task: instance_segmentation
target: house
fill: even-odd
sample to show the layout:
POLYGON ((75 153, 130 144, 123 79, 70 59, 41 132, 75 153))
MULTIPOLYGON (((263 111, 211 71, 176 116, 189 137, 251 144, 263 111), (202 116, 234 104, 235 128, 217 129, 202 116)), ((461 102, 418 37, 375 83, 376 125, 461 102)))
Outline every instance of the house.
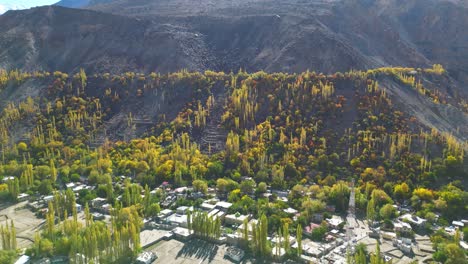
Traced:
POLYGON ((225 223, 228 225, 241 225, 244 221, 246 218, 247 220, 249 219, 249 215, 242 215, 238 213, 234 214, 226 215, 225 218, 225 223))
MULTIPOLYGON (((251 219, 248 223, 247 228, 248 234, 251 235, 252 235, 252 225, 256 225, 258 222, 259 221, 255 219, 251 219)), ((243 234, 244 228, 244 224, 242 224, 238 227, 237 231, 241 234, 243 234)))
POLYGON ((427 221, 426 219, 421 218, 417 216, 414 216, 410 214, 406 214, 402 216, 401 215, 400 220, 405 221, 418 228, 420 228, 424 226, 427 221))
POLYGON ((332 218, 326 220, 326 221, 331 228, 336 229, 341 229, 341 225, 345 223, 344 222, 343 220, 340 216, 334 215, 333 214, 332 218))
POLYGON ((210 211, 214 209, 217 206, 214 204, 212 204, 208 202, 203 202, 201 205, 201 209, 206 211, 210 211))
POLYGON ((86 189, 87 186, 85 185, 79 185, 75 187, 71 190, 75 193, 77 193, 81 191, 82 190, 86 189))
POLYGON ((225 256, 235 261, 236 262, 240 262, 244 257, 245 256, 245 252, 243 250, 236 247, 228 247, 226 251, 225 256))
POLYGON ((42 259, 35 261, 34 264, 50 264, 51 262, 52 261, 48 258, 42 258, 42 259))
POLYGON ((393 222, 395 232, 411 232, 412 230, 411 225, 405 222, 395 222, 394 224, 393 222))
MULTIPOLYGON (((281 240, 281 243, 283 243, 284 238, 281 236, 282 237, 276 236, 273 238, 269 239, 274 245, 278 244, 281 240)), ((289 236, 289 244, 292 245, 296 242, 296 238, 292 236, 289 236)))
POLYGON ((13 176, 8 176, 4 177, 2 181, 4 182, 2 183, 7 183, 8 181, 12 181, 16 178, 13 176))
POLYGON ((193 207, 181 206, 177 208, 176 211, 177 214, 185 214, 188 212, 186 211, 190 211, 193 212, 194 208, 193 207))
POLYGON ((22 194, 19 194, 17 198, 20 202, 28 200, 30 196, 29 195, 25 193, 20 193, 22 194))
POLYGON ((305 226, 304 231, 304 233, 307 235, 311 235, 313 230, 321 226, 319 224, 311 223, 309 224, 311 225, 305 226))
POLYGON ((97 208, 103 205, 107 202, 107 199, 98 197, 92 200, 91 201, 91 207, 96 208, 97 208))
POLYGON ((187 216, 186 214, 181 215, 182 214, 177 214, 173 214, 166 218, 166 222, 171 223, 169 224, 175 225, 181 227, 188 227, 187 216))
POLYGON ((459 243, 461 248, 466 251, 467 249, 468 251, 468 243, 467 243, 464 241, 460 241, 460 243, 459 243))
POLYGON ((189 229, 181 227, 176 227, 176 228, 172 230, 172 231, 177 239, 185 241, 192 237, 193 235, 193 231, 190 231, 189 229))
POLYGON ((290 207, 288 208, 283 210, 285 213, 294 215, 298 213, 298 212, 297 210, 290 207))
POLYGON ((157 255, 155 253, 151 252, 147 252, 145 251, 138 255, 137 260, 136 258, 136 263, 141 264, 149 264, 153 263, 153 261, 157 259, 157 255))
POLYGON ((286 253, 283 247, 272 247, 272 256, 277 259, 282 259, 285 255, 286 253))
POLYGON ((47 203, 53 200, 54 198, 54 196, 52 195, 48 195, 50 196, 45 196, 43 199, 44 202, 47 203))
POLYGON ((110 214, 110 212, 112 208, 113 207, 109 204, 104 204, 103 206, 102 204, 101 210, 100 208, 101 212, 102 212, 106 214, 110 214))
POLYGON ((30 263, 30 257, 26 255, 22 255, 15 263, 16 264, 26 264, 30 263))
POLYGON ((216 207, 214 207, 218 209, 226 212, 232 205, 232 203, 220 201, 216 203, 216 207))
POLYGON ((452 225, 457 228, 461 229, 466 225, 461 221, 454 221, 456 220, 452 221, 452 225))
POLYGON ((218 218, 221 222, 225 222, 224 221, 226 214, 226 212, 222 211, 220 211, 215 215, 213 216, 213 220, 214 219, 218 218))
POLYGON ((41 202, 35 201, 33 202, 31 204, 31 202, 28 204, 32 211, 36 211, 45 207, 45 204, 41 202))
POLYGON ((397 240, 395 239, 393 243, 393 245, 402 251, 403 253, 410 254, 412 253, 412 248, 410 243, 408 246, 408 244, 401 240, 397 240))
POLYGON ((288 196, 289 192, 286 191, 274 190, 273 189, 272 193, 277 195, 278 197, 282 197, 286 198, 288 196))
POLYGON ((161 211, 160 211, 157 217, 157 218, 161 220, 166 218, 172 214, 173 214, 173 211, 169 209, 165 209, 161 211))
POLYGON ((94 213, 92 214, 93 220, 97 221, 98 220, 104 220, 105 218, 105 216, 103 214, 99 213, 94 213))
POLYGON ((209 217, 213 217, 214 216, 219 212, 221 211, 218 209, 214 209, 210 211, 207 216, 209 217))

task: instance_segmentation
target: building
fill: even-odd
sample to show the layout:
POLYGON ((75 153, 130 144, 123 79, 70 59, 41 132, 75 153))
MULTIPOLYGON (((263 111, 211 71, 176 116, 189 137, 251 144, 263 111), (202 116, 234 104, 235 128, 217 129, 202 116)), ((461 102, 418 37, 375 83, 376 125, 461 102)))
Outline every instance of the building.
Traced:
POLYGON ((294 215, 298 213, 298 212, 297 210, 290 207, 288 208, 283 210, 285 213, 294 215))
POLYGON ((212 219, 216 219, 216 218, 220 219, 221 222, 225 222, 224 221, 226 214, 226 212, 222 211, 220 211, 212 217, 214 218, 212 219))
POLYGON ((96 208, 97 208, 103 205, 107 202, 107 199, 98 197, 92 200, 91 201, 91 207, 96 208))
POLYGON ((65 184, 65 185, 67 189, 71 189, 75 187, 76 186, 75 183, 72 182, 70 183, 65 184))
POLYGON ((41 202, 35 201, 33 202, 31 202, 28 204, 32 211, 36 211, 41 209, 45 207, 45 204, 41 202))
POLYGON ((410 254, 412 253, 412 249, 411 244, 405 243, 405 242, 401 240, 395 240, 397 239, 393 240, 393 245, 399 249, 404 253, 406 254, 410 254))
POLYGON ((137 260, 136 258, 136 263, 141 264, 151 264, 155 259, 156 261, 157 257, 155 253, 151 252, 146 252, 146 251, 138 255, 137 260))
POLYGON ((112 210, 112 205, 108 204, 103 204, 105 205, 102 205, 100 209, 101 211, 102 212, 106 214, 110 214, 111 208, 112 210))
POLYGON ((216 207, 214 207, 218 209, 226 212, 232 205, 232 203, 220 201, 216 203, 216 207))
POLYGON ((320 227, 320 225, 314 223, 310 223, 310 225, 304 227, 304 231, 305 235, 309 235, 309 236, 311 235, 313 230, 316 228, 320 227))
POLYGON ((207 202, 203 202, 201 205, 201 209, 206 211, 210 211, 214 209, 215 209, 216 205, 214 204, 209 203, 207 202))
POLYGON ((30 262, 30 257, 26 255, 22 255, 15 263, 16 264, 29 264, 30 262))
POLYGON ((181 215, 176 213, 177 214, 173 214, 166 218, 166 222, 172 225, 178 226, 181 227, 188 227, 187 216, 186 214, 181 215))
POLYGON ((394 224, 394 228, 395 232, 411 232, 412 230, 411 225, 409 223, 403 222, 396 222, 392 224, 394 224))
POLYGON ((172 230, 172 231, 177 239, 184 241, 188 240, 189 239, 193 236, 193 231, 190 231, 189 229, 181 227, 176 227, 176 228, 172 230))
POLYGON ((8 181, 12 181, 16 178, 13 176, 7 176, 2 179, 3 183, 7 183, 8 181))
POLYGON ((382 233, 382 237, 383 239, 392 240, 396 239, 397 237, 396 233, 390 232, 382 232, 381 235, 382 233))
POLYGON ((169 209, 165 209, 161 211, 160 212, 157 217, 157 218, 161 220, 164 219, 173 214, 173 211, 169 209))
POLYGON ((30 196, 29 195, 25 193, 20 193, 22 194, 19 194, 17 198, 20 202, 28 200, 30 196))
POLYGON ((103 214, 99 213, 94 213, 92 214, 93 220, 97 221, 95 220, 104 220, 105 218, 105 216, 103 214))
POLYGON ((452 225, 457 228, 461 229, 466 225, 461 221, 452 221, 452 225))
POLYGON ((234 214, 226 215, 225 218, 225 223, 228 225, 241 225, 244 221, 246 218, 247 220, 249 219, 249 215, 242 215, 238 213, 234 214))
POLYGON ((419 217, 418 216, 414 216, 410 214, 406 214, 402 216, 401 215, 400 220, 405 221, 418 228, 424 227, 425 223, 426 225, 427 220, 419 217))
POLYGON ((194 209, 193 207, 181 206, 177 208, 176 211, 177 214, 186 214, 188 210, 189 211, 192 211, 192 213, 194 209))
POLYGON ((243 250, 236 247, 228 247, 226 251, 225 256, 235 261, 236 262, 240 262, 244 257, 245 256, 245 252, 243 250))
POLYGON ((333 215, 332 218, 326 220, 326 221, 331 228, 336 229, 341 229, 342 225, 344 223, 343 219, 339 216, 333 215))
MULTIPOLYGON (((282 237, 276 236, 274 237, 270 239, 269 239, 272 243, 272 244, 276 245, 277 244, 281 241, 283 243, 284 238, 281 236, 282 237)), ((289 245, 293 245, 296 241, 296 238, 293 236, 289 236, 289 245)))
POLYGON ((468 250, 468 243, 464 241, 460 241, 460 243, 459 243, 461 248, 466 251, 468 250))
MULTIPOLYGON (((256 225, 258 222, 259 221, 255 219, 251 219, 248 223, 247 228, 249 236, 250 235, 252 235, 252 225, 256 225)), ((238 227, 237 231, 241 234, 243 234, 244 226, 244 224, 242 224, 238 227)))
POLYGON ((47 203, 53 200, 54 198, 54 196, 52 195, 47 196, 43 197, 43 201, 46 203, 47 203))
POLYGON ((286 253, 283 247, 279 247, 275 246, 276 247, 272 247, 272 255, 275 259, 279 260, 283 258, 284 257, 286 253))

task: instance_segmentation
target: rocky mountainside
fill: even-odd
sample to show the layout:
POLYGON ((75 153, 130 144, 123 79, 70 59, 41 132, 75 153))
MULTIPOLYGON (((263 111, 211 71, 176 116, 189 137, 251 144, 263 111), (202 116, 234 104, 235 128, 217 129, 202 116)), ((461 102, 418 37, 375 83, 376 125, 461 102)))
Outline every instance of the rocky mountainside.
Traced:
POLYGON ((237 71, 241 68, 251 72, 257 71, 298 73, 308 70, 329 74, 357 69, 367 69, 396 65, 418 68, 424 68, 436 63, 442 64, 448 72, 441 80, 425 80, 424 86, 429 88, 433 95, 444 94, 444 106, 422 101, 393 81, 383 80, 401 110, 415 116, 426 126, 457 134, 463 140, 466 129, 466 105, 468 77, 468 34, 463 33, 468 24, 467 7, 463 2, 436 0, 414 0, 403 2, 391 0, 367 1, 328 1, 274 0, 254 1, 250 0, 222 1, 201 0, 197 1, 177 0, 139 1, 117 0, 112 1, 61 1, 59 5, 77 6, 85 9, 76 9, 57 6, 43 7, 20 11, 10 11, 0 17, 0 67, 9 70, 18 68, 27 71, 37 70, 75 72, 83 67, 88 73, 159 72, 165 73, 186 69, 190 71, 237 71))
POLYGON ((45 7, 22 11, 9 12, 1 17, 0 42, 0 68, 15 68, 76 71, 80 67, 92 70, 123 72, 132 69, 167 72, 184 68, 201 71, 208 69, 228 71, 244 68, 250 71, 265 70, 271 72, 300 72, 308 69, 326 73, 356 69, 365 69, 391 65, 426 67, 435 63, 442 63, 450 74, 465 87, 468 82, 467 62, 468 48, 468 34, 462 34, 468 25, 467 6, 459 1, 431 0, 414 0, 403 2, 390 0, 366 1, 345 0, 341 1, 321 0, 308 1, 298 0, 272 0, 256 1, 248 0, 226 1, 150 0, 78 1, 69 0, 57 3, 65 6, 86 8, 94 11, 69 9, 58 7, 45 7))

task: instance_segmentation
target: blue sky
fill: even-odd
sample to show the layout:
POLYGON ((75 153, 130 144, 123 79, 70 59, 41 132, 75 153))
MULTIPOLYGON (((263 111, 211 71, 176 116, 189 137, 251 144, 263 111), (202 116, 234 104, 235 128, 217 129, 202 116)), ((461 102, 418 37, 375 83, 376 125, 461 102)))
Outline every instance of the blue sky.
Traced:
POLYGON ((23 9, 38 6, 46 5, 50 5, 55 3, 59 1, 57 0, 0 0, 0 14, 4 13, 5 12, 10 9, 23 9))

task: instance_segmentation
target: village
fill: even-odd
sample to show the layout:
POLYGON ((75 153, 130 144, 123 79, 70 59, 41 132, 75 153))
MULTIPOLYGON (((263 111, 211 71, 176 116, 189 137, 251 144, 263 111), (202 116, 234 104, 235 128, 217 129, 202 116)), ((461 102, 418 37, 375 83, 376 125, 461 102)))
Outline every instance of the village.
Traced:
MULTIPOLYGON (((258 219, 231 210, 232 204, 218 194, 214 188, 209 188, 207 193, 195 192, 192 187, 172 188, 167 182, 150 192, 165 192, 165 199, 161 203, 161 210, 157 216, 144 219, 140 239, 143 252, 137 257, 137 263, 182 263, 186 260, 196 260, 202 263, 255 263, 255 258, 242 250, 244 224, 248 223, 248 237, 252 236, 252 224, 257 223, 258 219), (220 220, 222 224, 222 235, 216 240, 204 241, 197 238, 189 227, 189 214, 197 211, 206 212, 210 218, 220 220), (180 199, 203 201, 196 206, 175 206, 180 199)), ((416 260, 420 263, 427 263, 432 260, 433 248, 429 236, 422 231, 427 225, 427 220, 413 215, 411 207, 407 205, 393 205, 398 212, 398 216, 392 223, 392 229, 378 222, 369 223, 364 218, 354 216, 353 208, 349 211, 347 216, 336 214, 333 206, 327 206, 326 212, 313 215, 312 220, 303 230, 300 260, 306 263, 345 263, 348 252, 352 253, 359 244, 365 245, 370 252, 374 252, 379 242, 380 251, 385 260, 394 263, 409 263, 416 260), (326 228, 323 241, 317 241, 313 237, 314 229, 321 228, 325 224, 326 228)), ((35 232, 39 231, 44 224, 42 217, 46 214, 48 202, 52 200, 54 196, 45 196, 33 198, 26 194, 20 194, 18 204, 0 209, 0 224, 12 220, 16 223, 20 247, 25 248, 31 245, 35 232)), ((111 206, 106 199, 97 197, 90 201, 89 206, 94 220, 110 221, 111 206)), ((281 237, 275 234, 268 237, 271 247, 273 259, 278 262, 286 261, 284 248, 280 247, 281 237)), ((431 225, 432 230, 440 229, 450 235, 454 235, 456 231, 468 225, 468 220, 453 221, 449 227, 431 225)), ((279 199, 287 204, 289 192, 268 189, 264 196, 270 199, 279 199)), ((94 190, 84 182, 67 183, 64 188, 71 189, 77 196, 81 190, 94 190)), ((295 221, 299 215, 298 210, 289 207, 282 210, 295 221)), ((58 257, 54 259, 45 259, 38 263, 61 263, 66 257, 58 257)), ((84 221, 83 206, 77 203, 76 207, 80 221, 84 221)), ((289 244, 296 249, 299 243, 291 233, 289 244)), ((17 263, 29 263, 28 256, 23 256, 17 263)), ((460 246, 467 250, 468 244, 460 240, 460 246)), ((351 201, 350 208, 354 207, 351 201)))

